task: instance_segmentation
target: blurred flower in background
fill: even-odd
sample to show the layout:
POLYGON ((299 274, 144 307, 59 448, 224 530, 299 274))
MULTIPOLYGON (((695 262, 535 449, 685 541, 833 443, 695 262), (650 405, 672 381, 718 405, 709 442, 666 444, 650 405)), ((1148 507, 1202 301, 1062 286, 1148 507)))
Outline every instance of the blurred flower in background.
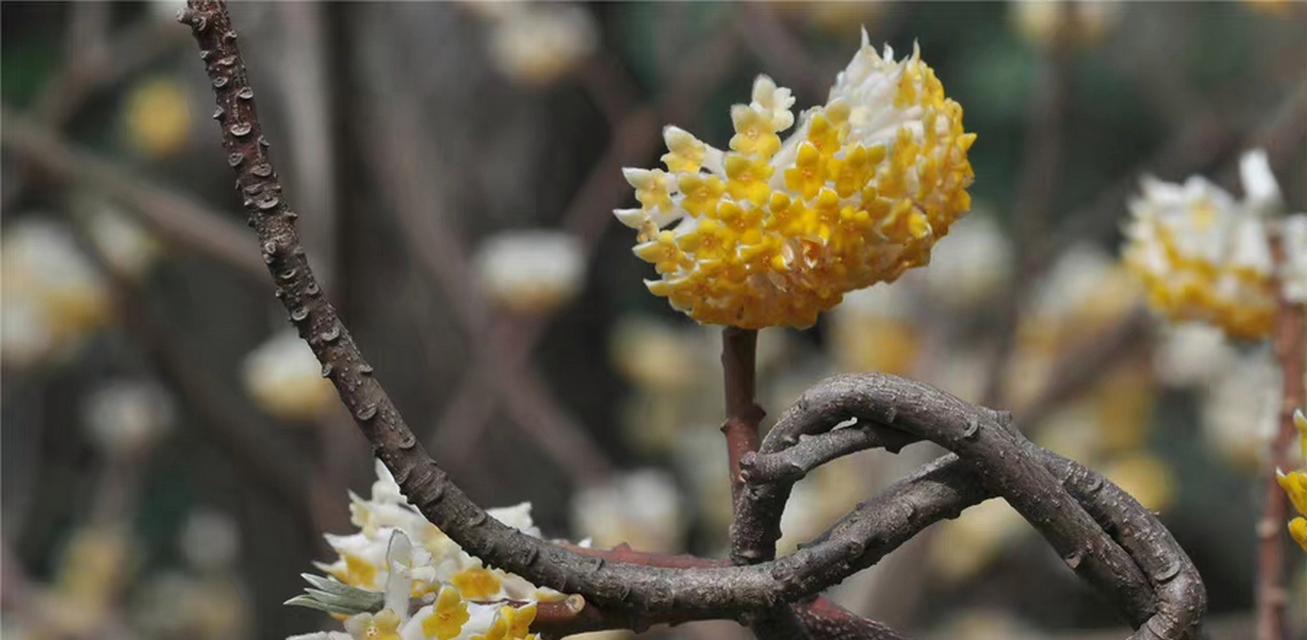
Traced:
POLYGON ((1030 43, 1039 47, 1052 47, 1062 38, 1067 45, 1087 48, 1101 43, 1121 20, 1125 7, 1117 0, 1013 0, 1009 5, 1013 22, 1018 33, 1030 43))
POLYGON ((275 334, 245 357, 242 374, 246 391, 263 410, 280 419, 293 423, 303 423, 321 416, 337 404, 336 393, 330 382, 323 377, 321 367, 308 345, 299 337, 294 329, 288 329, 275 334))
POLYGON ((942 578, 954 584, 977 576, 999 558, 1002 553, 1031 531, 1030 527, 1006 501, 991 499, 965 510, 958 518, 939 523, 939 535, 948 543, 932 545, 929 550, 930 567, 942 578))
POLYGON ((137 565, 134 546, 126 528, 116 524, 103 523, 76 530, 65 545, 50 585, 39 587, 34 595, 34 619, 29 620, 34 634, 48 634, 58 637, 90 637, 99 632, 117 627, 117 603, 121 591, 130 581, 137 565))
POLYGON ((584 285, 585 265, 579 245, 574 237, 562 232, 543 230, 515 230, 495 234, 482 242, 474 258, 481 287, 496 304, 514 313, 525 315, 539 315, 551 312, 570 301, 584 285))
POLYGON ((86 398, 83 408, 84 421, 93 439, 105 453, 116 458, 134 458, 146 451, 171 428, 174 418, 174 407, 170 395, 154 381, 122 379, 103 383, 86 398))
POLYGON ((1225 335, 1219 328, 1199 323, 1181 323, 1163 328, 1154 357, 1154 369, 1163 383, 1175 387, 1185 387, 1212 382, 1230 367, 1238 356, 1238 352, 1226 339, 1225 335))
POLYGON ((1294 277, 1307 250, 1307 242, 1297 243, 1304 215, 1293 216, 1283 242, 1287 268, 1273 264, 1270 236, 1286 226, 1286 219, 1277 216, 1284 209, 1279 189, 1263 151, 1247 152, 1240 163, 1246 198, 1240 201, 1200 176, 1192 176, 1182 185, 1144 178, 1141 196, 1131 201, 1131 220, 1125 230, 1127 241, 1122 254, 1127 266, 1147 284, 1150 304, 1171 321, 1198 320, 1218 325, 1234 338, 1253 339, 1268 336, 1274 322, 1278 281, 1291 296, 1307 290, 1307 285, 1294 277))
POLYGON ((1212 384, 1203 390, 1202 399, 1203 435, 1213 450, 1235 468, 1252 473, 1261 469, 1267 454, 1268 444, 1275 434, 1280 396, 1280 374, 1268 349, 1259 349, 1239 357, 1222 371, 1212 384))
POLYGON ((1011 613, 998 609, 984 608, 969 610, 953 615, 944 624, 940 630, 930 636, 932 638, 955 640, 1036 640, 1046 637, 1011 613))
POLYGON ((152 266, 157 263, 163 252, 163 245, 156 237, 118 207, 108 202, 94 200, 86 203, 85 225, 88 236, 113 271, 124 276, 138 279, 144 277, 152 266))
POLYGON ((145 579, 132 602, 131 613, 134 626, 149 638, 197 638, 206 640, 245 637, 251 632, 252 613, 248 594, 237 572, 241 548, 236 523, 224 513, 202 508, 189 515, 177 541, 187 566, 158 572, 145 579))
POLYGON ((1137 286, 1111 255, 1091 244, 1077 243, 1061 254, 1040 281, 1032 285, 1030 309, 1025 312, 1017 331, 1016 345, 1010 374, 1012 404, 1021 408, 1037 397, 1062 362, 1059 357, 1119 326, 1138 304, 1140 293, 1137 286))
POLYGON ((899 375, 912 375, 923 350, 923 328, 919 323, 906 287, 878 285, 848 293, 841 304, 831 312, 829 320, 832 354, 841 370, 850 372, 877 371, 899 375))
POLYGON ((4 301, 0 313, 3 320, 2 347, 6 366, 24 367, 70 357, 90 333, 110 321, 111 300, 103 278, 81 250, 69 228, 44 216, 29 215, 5 225, 1 257, 4 301))
POLYGON ((185 90, 175 79, 168 77, 154 77, 142 81, 130 90, 126 98, 122 116, 124 129, 130 144, 142 154, 152 159, 163 160, 173 157, 185 147, 191 135, 192 119, 189 98, 185 90))
POLYGON ((1012 268, 1011 241, 990 213, 974 210, 950 228, 948 236, 941 238, 932 252, 929 268, 909 272, 903 277, 909 282, 923 281, 932 302, 950 310, 972 308, 989 300, 1008 283, 1012 268))
POLYGON ((541 86, 554 83, 572 71, 594 52, 598 44, 598 28, 588 9, 577 4, 512 2, 470 2, 477 14, 490 20, 489 47, 491 59, 502 73, 512 80, 526 86, 541 86))

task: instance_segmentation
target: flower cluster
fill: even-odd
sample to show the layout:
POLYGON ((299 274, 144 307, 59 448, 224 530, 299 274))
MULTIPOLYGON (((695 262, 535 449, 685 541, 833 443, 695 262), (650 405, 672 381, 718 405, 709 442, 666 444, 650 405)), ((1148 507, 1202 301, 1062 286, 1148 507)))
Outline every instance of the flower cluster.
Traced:
POLYGON ((527 87, 546 86, 558 81, 574 70, 594 52, 599 42, 598 28, 591 13, 583 6, 560 3, 523 3, 474 1, 466 5, 491 23, 489 46, 491 60, 500 71, 511 80, 527 87))
MULTIPOLYGON (((377 461, 378 480, 373 484, 370 500, 351 494, 351 520, 360 530, 349 536, 326 535, 326 540, 339 556, 334 562, 316 565, 329 577, 305 575, 312 588, 287 603, 321 609, 344 618, 345 633, 331 632, 294 636, 300 640, 427 640, 498 640, 536 638, 528 632, 539 602, 563 601, 562 593, 537 587, 518 576, 487 567, 467 553, 408 504, 388 470, 377 461)), ((539 537, 540 533, 531 522, 529 502, 512 507, 488 510, 492 517, 527 534, 539 537)))
MULTIPOLYGON (((1280 485, 1288 495, 1294 507, 1300 515, 1296 517, 1289 523, 1288 527, 1292 538, 1307 552, 1307 470, 1299 470, 1288 473, 1277 472, 1277 479, 1280 485)), ((1307 461, 1307 417, 1300 408, 1294 415, 1294 423, 1298 430, 1303 459, 1307 461)))
POLYGON ((245 389, 260 407, 277 418, 292 423, 304 423, 322 415, 335 405, 335 392, 330 382, 323 378, 320 365, 308 345, 291 328, 277 333, 247 355, 243 361, 242 374, 245 389))
POLYGON ((493 302, 512 312, 525 315, 536 315, 553 311, 573 298, 581 290, 585 276, 585 258, 576 238, 568 233, 544 230, 519 230, 496 234, 484 241, 475 254, 474 261, 482 289, 493 302))
POLYGON ((1179 185, 1150 178, 1143 179, 1141 196, 1130 203, 1132 217, 1125 229, 1124 261, 1146 284, 1151 305, 1174 321, 1205 321, 1221 327, 1233 338, 1254 339, 1268 335, 1274 323, 1278 281, 1289 298, 1307 297, 1307 272, 1301 265, 1307 258, 1307 216, 1274 217, 1267 214, 1281 207, 1278 188, 1262 151, 1248 153, 1240 164, 1246 195, 1242 201, 1198 175, 1179 185), (1278 267, 1272 257, 1271 237, 1279 235, 1286 256, 1278 267))
POLYGON ((894 280, 908 268, 927 264, 932 246, 971 205, 967 188, 975 177, 966 156, 976 136, 963 130, 961 105, 945 96, 943 86, 915 49, 910 57, 896 62, 888 46, 882 55, 870 46, 864 31, 862 46, 831 89, 827 103, 804 112, 794 132, 783 143, 778 134, 794 125, 792 93, 763 75, 755 80, 750 104, 737 104, 730 109, 735 132, 726 151, 716 149, 676 126, 663 132, 668 148, 663 169, 624 169, 641 207, 615 211, 618 220, 638 231, 635 255, 653 264, 660 277, 645 283, 651 291, 700 322, 754 328, 779 325, 803 328, 815 324, 818 314, 835 306, 847 292, 894 280))

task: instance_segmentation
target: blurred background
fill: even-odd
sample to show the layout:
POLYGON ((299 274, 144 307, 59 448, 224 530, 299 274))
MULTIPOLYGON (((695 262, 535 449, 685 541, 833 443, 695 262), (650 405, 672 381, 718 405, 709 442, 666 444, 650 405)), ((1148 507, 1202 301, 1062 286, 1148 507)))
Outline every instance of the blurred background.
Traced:
MULTIPOLYGON (((618 168, 658 163, 661 126, 673 123, 720 147, 730 135, 729 105, 744 101, 758 72, 794 89, 800 108, 818 103, 859 44, 859 29, 905 53, 917 42, 976 133, 974 211, 937 245, 932 266, 850 297, 810 331, 764 330, 760 337, 760 402, 774 417, 818 378, 841 371, 885 371, 928 380, 966 399, 1012 409, 1034 441, 1102 471, 1160 514, 1206 577, 1214 638, 1250 638, 1255 520, 1277 376, 1265 345, 1234 344, 1205 327, 1164 328, 1142 311, 1139 289, 1117 260, 1118 228, 1142 174, 1175 180, 1200 172, 1233 190, 1240 151, 1265 146, 1292 209, 1307 206, 1307 3, 1157 4, 1060 4, 236 4, 232 10, 266 130, 315 269, 398 405, 442 465, 485 507, 530 501, 544 534, 652 550, 722 554, 729 517, 717 333, 674 312, 639 283, 653 272, 629 253, 634 238, 610 213, 635 201, 618 168)), ((328 560, 322 532, 350 533, 347 490, 365 493, 373 475, 369 449, 286 321, 240 211, 210 114, 214 102, 175 3, 4 3, 0 9, 3 164, 2 439, 3 626, 15 638, 280 638, 331 622, 314 611, 283 607, 315 560, 328 560)), ((939 525, 833 591, 838 602, 918 636, 975 639, 1119 637, 1119 622, 1012 510, 994 500, 939 525)), ((919 445, 898 456, 866 452, 820 469, 798 486, 785 516, 783 544, 791 548, 938 452, 919 445)), ((739 633, 732 623, 649 631, 648 637, 729 638, 739 633)), ((1307 574, 1298 561, 1292 602, 1307 602, 1307 574)), ((1304 629, 1307 606, 1290 608, 1304 629)))

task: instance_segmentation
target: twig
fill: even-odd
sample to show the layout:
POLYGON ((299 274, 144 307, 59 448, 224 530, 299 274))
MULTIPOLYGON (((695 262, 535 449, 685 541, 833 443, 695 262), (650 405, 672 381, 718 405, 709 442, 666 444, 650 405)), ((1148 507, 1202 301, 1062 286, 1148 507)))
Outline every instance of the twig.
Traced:
MULTIPOLYGON (((1295 410, 1307 405, 1307 391, 1304 387, 1304 370, 1307 366, 1307 304, 1289 300, 1283 286, 1276 286, 1279 304, 1275 326, 1274 349, 1281 371, 1282 387, 1278 417, 1278 429, 1270 444, 1269 467, 1266 479, 1265 500, 1262 517, 1257 526, 1258 546, 1256 602, 1258 640, 1284 640, 1289 636, 1285 616, 1288 595, 1285 579, 1285 551, 1287 543, 1284 524, 1288 518, 1288 499, 1276 480, 1277 473, 1291 465, 1290 452, 1296 433, 1293 416, 1295 410)), ((1282 237, 1275 236, 1271 243, 1274 264, 1278 267, 1287 259, 1282 237)))
POLYGON ((756 353, 757 331, 726 326, 722 332, 722 352, 721 357, 724 379, 726 418, 721 427, 727 443, 729 476, 733 500, 737 500, 743 485, 740 464, 741 458, 757 451, 759 444, 759 426, 766 413, 755 401, 756 379, 756 353))

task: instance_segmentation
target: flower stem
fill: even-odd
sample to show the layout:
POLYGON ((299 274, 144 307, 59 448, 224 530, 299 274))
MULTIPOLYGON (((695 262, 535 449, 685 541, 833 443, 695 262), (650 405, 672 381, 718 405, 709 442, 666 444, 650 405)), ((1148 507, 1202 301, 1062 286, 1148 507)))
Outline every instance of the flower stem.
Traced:
MULTIPOLYGON (((1287 299, 1282 286, 1278 288, 1279 303, 1274 340, 1274 351, 1281 370, 1282 394, 1278 417, 1278 429, 1271 443, 1270 464, 1266 480, 1266 498, 1262 518, 1257 527, 1259 541, 1256 595, 1258 640, 1283 640, 1288 637, 1285 615, 1288 594, 1285 584, 1285 524, 1288 518, 1288 500, 1276 481, 1277 470, 1289 466, 1289 451, 1296 433, 1293 421, 1294 410, 1307 404, 1307 386, 1303 383, 1307 363, 1307 304, 1287 299)), ((1285 251, 1280 238, 1273 238, 1271 248, 1276 267, 1285 261, 1285 251)))
POLYGON ((760 441, 758 428, 766 412, 755 402, 756 382, 756 353, 757 331, 727 326, 722 333, 722 360, 724 379, 726 418, 720 429, 726 438, 733 503, 737 500, 743 484, 739 463, 746 453, 758 451, 760 441))

